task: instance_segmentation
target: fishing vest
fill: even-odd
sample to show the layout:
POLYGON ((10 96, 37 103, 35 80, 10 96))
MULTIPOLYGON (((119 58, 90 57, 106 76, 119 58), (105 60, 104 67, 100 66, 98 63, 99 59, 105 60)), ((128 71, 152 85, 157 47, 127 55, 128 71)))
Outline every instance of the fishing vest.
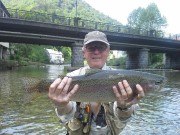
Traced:
POLYGON ((93 113, 91 111, 90 104, 77 102, 77 107, 76 112, 73 119, 68 122, 66 126, 67 128, 67 134, 65 135, 89 135, 91 128, 91 123, 93 119, 93 122, 95 122, 97 127, 105 127, 107 125, 106 123, 104 107, 103 108, 102 104, 99 112, 97 116, 95 117, 93 113))

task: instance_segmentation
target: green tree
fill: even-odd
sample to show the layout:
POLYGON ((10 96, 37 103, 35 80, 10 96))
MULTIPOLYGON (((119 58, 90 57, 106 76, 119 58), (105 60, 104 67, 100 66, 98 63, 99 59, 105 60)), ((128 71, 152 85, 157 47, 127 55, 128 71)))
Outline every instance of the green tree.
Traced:
POLYGON ((60 46, 62 47, 57 47, 55 48, 59 49, 57 50, 62 52, 66 63, 70 63, 71 62, 71 58, 72 54, 71 49, 70 47, 64 47, 60 46))
POLYGON ((29 57, 31 61, 44 63, 48 63, 49 61, 49 59, 46 53, 45 48, 46 47, 48 46, 42 46, 44 45, 39 46, 35 45, 31 45, 32 51, 31 55, 29 57))
POLYGON ((140 19, 142 15, 142 14, 145 9, 144 9, 140 7, 139 8, 132 11, 128 17, 127 21, 128 19, 128 26, 132 27, 133 28, 140 28, 141 26, 141 21, 140 23, 141 20, 140 19))
POLYGON ((48 61, 48 57, 45 52, 45 49, 44 48, 48 46, 44 46, 42 45, 40 46, 28 44, 24 44, 12 43, 11 46, 11 48, 14 48, 15 52, 15 56, 12 57, 12 59, 17 60, 20 62, 21 61, 31 61, 38 62, 47 63, 48 61))
POLYGON ((141 28, 147 30, 163 30, 161 29, 167 25, 167 21, 165 17, 163 16, 161 16, 161 14, 156 4, 155 3, 151 3, 147 8, 143 8, 139 7, 139 8, 132 11, 128 17, 128 25, 134 28, 141 28))
POLYGON ((163 54, 161 53, 150 53, 149 58, 150 56, 151 62, 151 64, 154 64, 158 62, 162 62, 163 60, 163 54))
POLYGON ((163 54, 161 53, 150 53, 150 55, 149 56, 151 65, 149 66, 152 68, 163 68, 164 67, 163 62, 163 54))
POLYGON ((32 48, 29 46, 25 44, 17 44, 13 43, 15 44, 10 44, 11 48, 14 48, 15 54, 15 56, 11 57, 12 59, 20 61, 21 60, 25 58, 27 58, 31 55, 32 51, 32 48))
MULTIPOLYGON (((74 17, 76 16, 76 1, 74 0, 2 0, 2 1, 5 5, 7 7, 11 9, 15 9, 33 11, 40 12, 50 14, 55 14, 59 16, 74 17)), ((121 25, 117 20, 113 19, 108 16, 105 15, 91 7, 91 6, 84 1, 82 0, 78 0, 77 9, 78 17, 85 20, 92 20, 104 23, 109 23, 114 24, 121 25)), ((44 17, 47 18, 47 17, 48 16, 44 17)))

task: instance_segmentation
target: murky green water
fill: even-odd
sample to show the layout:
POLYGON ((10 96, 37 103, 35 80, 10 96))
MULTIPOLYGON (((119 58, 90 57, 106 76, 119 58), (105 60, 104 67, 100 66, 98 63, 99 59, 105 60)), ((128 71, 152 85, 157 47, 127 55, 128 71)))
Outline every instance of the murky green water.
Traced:
MULTIPOLYGON (((61 127, 55 114, 53 106, 47 96, 47 93, 38 93, 30 94, 22 89, 22 77, 48 78, 57 78, 58 75, 63 73, 64 69, 63 66, 50 65, 45 67, 25 67, 10 71, 1 71, 0 74, 0 134, 37 134, 35 135, 44 134, 60 134, 65 135, 65 128, 61 127)), ((168 82, 164 88, 160 91, 156 93, 147 95, 140 103, 140 108, 137 113, 132 119, 121 134, 122 135, 180 135, 180 71, 173 72, 169 71, 159 71, 154 73, 163 75, 168 78, 168 82)))

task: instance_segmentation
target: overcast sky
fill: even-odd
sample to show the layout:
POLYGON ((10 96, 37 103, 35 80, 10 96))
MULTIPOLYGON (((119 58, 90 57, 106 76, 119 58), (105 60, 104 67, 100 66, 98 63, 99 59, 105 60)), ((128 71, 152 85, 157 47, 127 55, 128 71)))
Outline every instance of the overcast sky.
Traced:
POLYGON ((166 32, 175 34, 180 33, 180 0, 83 0, 85 1, 91 5, 92 7, 106 15, 110 16, 110 17, 119 21, 120 23, 125 24, 127 23, 127 20, 128 16, 133 10, 139 8, 137 7, 141 7, 145 8, 151 3, 155 3, 160 11, 161 15, 166 17, 168 25, 166 29, 166 32))

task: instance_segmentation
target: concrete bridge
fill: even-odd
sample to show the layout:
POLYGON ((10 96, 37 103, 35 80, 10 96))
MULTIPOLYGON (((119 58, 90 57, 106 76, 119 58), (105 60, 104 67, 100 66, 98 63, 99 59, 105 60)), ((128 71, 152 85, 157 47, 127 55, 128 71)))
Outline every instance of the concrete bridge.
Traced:
POLYGON ((26 17, 21 15, 22 11, 16 10, 11 12, 10 18, 2 16, 0 18, 0 41, 3 42, 28 43, 33 44, 38 44, 60 46, 66 46, 71 47, 72 51, 72 66, 83 66, 83 56, 81 55, 81 51, 83 39, 86 33, 93 30, 98 30, 102 31, 107 34, 107 37, 111 45, 111 50, 119 50, 126 51, 127 53, 126 68, 132 69, 133 68, 147 68, 148 64, 148 53, 154 52, 157 53, 165 53, 166 59, 166 68, 180 69, 180 59, 176 59, 180 57, 180 42, 177 36, 173 39, 167 38, 161 31, 157 31, 153 30, 148 31, 140 29, 135 29, 118 25, 106 24, 85 20, 78 18, 72 18, 60 16, 46 14, 42 14, 35 12, 28 12, 32 17, 26 18, 27 14, 27 10, 22 12, 26 12, 26 17))

